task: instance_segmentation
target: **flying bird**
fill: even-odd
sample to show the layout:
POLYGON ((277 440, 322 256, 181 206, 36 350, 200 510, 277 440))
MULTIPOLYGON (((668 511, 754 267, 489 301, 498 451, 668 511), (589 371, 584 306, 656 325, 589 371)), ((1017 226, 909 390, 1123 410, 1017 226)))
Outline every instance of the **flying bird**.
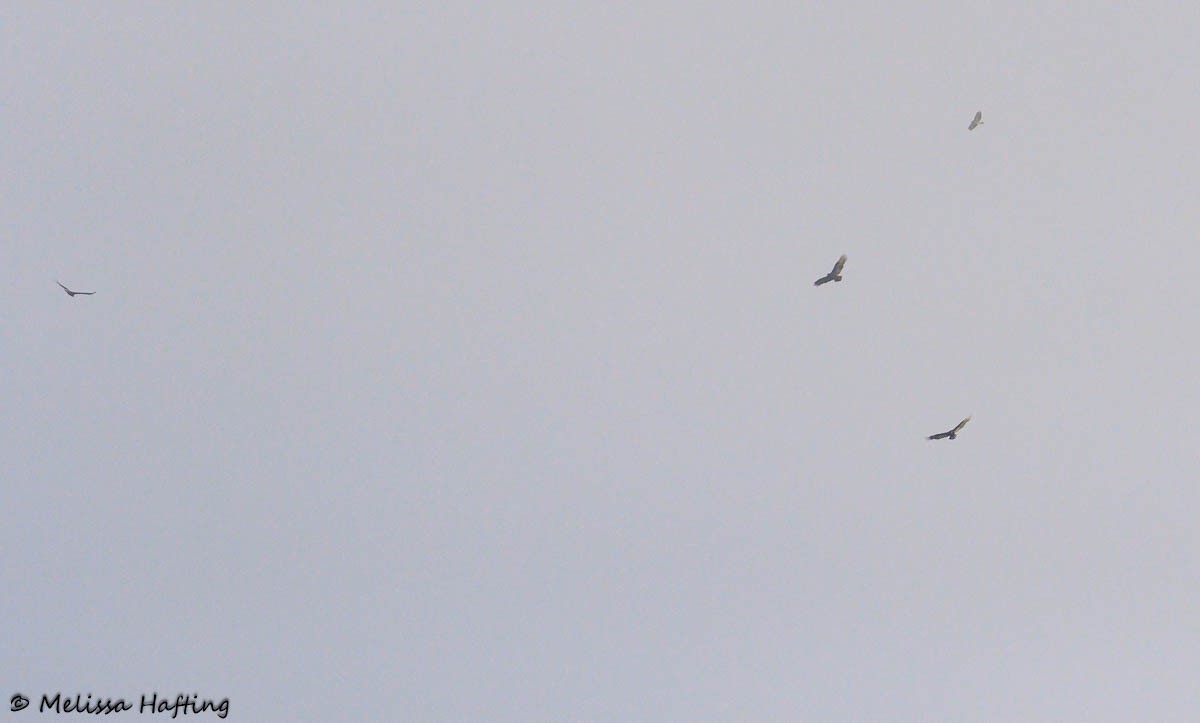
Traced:
POLYGON ((970 421, 971 417, 968 416, 952 429, 948 431, 929 436, 927 439, 932 440, 937 440, 947 438, 952 440, 956 439, 958 432, 970 421))
POLYGON ((982 115, 981 111, 977 111, 975 115, 968 128, 969 132, 973 130, 984 122, 982 119, 982 115))
POLYGON ((819 286, 832 281, 838 282, 842 281, 842 277, 841 273, 847 261, 847 255, 843 254, 836 262, 829 274, 822 277, 814 282, 814 286, 819 286))
POLYGON ((74 291, 65 286, 58 281, 55 282, 70 296, 73 297, 77 295, 92 295, 96 293, 94 291, 90 292, 86 292, 74 291))

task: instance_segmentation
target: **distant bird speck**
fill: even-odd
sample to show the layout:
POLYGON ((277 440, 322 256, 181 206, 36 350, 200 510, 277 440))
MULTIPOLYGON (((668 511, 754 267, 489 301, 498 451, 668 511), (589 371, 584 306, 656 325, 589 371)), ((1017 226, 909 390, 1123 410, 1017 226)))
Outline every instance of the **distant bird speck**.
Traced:
POLYGON ((971 417, 969 416, 964 419, 955 427, 951 430, 926 437, 929 440, 937 440, 947 438, 952 440, 956 439, 958 432, 970 421, 971 417))
POLYGON ((831 281, 840 282, 843 278, 841 274, 847 260, 847 255, 843 254, 837 261, 830 273, 822 277, 814 282, 814 286, 819 286, 831 281))
POLYGON ((74 291, 70 289, 57 280, 56 282, 69 296, 73 297, 77 295, 92 295, 96 293, 94 291, 88 292, 74 291))
POLYGON ((969 131, 973 131, 977 127, 983 123, 981 111, 977 111, 975 115, 968 128, 969 131))

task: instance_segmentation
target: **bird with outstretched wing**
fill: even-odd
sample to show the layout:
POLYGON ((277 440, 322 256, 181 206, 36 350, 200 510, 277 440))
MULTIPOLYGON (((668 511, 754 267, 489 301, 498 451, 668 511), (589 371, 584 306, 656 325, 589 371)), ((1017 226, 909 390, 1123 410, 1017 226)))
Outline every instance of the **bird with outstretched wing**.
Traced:
POLYGON ((838 282, 842 281, 842 272, 847 260, 847 255, 843 254, 839 258, 830 272, 814 282, 814 286, 819 286, 831 281, 838 282))
POLYGON ((948 431, 932 435, 926 438, 929 440, 938 440, 947 438, 952 440, 956 439, 958 432, 970 421, 971 417, 968 416, 952 429, 948 431))
POLYGON ((977 111, 968 128, 969 131, 973 131, 977 127, 983 123, 981 111, 977 111))
POLYGON ((74 291, 70 289, 64 285, 60 282, 56 280, 56 282, 69 296, 73 297, 77 295, 92 295, 96 293, 94 291, 90 292, 86 292, 74 291))

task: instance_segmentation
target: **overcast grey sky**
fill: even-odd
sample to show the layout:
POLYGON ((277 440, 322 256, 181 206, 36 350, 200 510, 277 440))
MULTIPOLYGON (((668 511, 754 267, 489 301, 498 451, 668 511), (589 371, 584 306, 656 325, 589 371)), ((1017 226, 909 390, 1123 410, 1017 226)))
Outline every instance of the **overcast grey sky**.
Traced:
POLYGON ((1194 721, 1200 718, 1200 494, 1197 490, 1198 139, 1198 12, 1188 3, 1007 3, 879 3, 408 3, 5 3, 0 19, 3 411, 0 570, 0 693, 44 693, 229 697, 231 721, 1194 721), (842 252, 850 255, 843 283, 812 288, 842 252), (974 414, 957 441, 924 440, 974 414), (68 298, 54 280, 97 295, 68 298))

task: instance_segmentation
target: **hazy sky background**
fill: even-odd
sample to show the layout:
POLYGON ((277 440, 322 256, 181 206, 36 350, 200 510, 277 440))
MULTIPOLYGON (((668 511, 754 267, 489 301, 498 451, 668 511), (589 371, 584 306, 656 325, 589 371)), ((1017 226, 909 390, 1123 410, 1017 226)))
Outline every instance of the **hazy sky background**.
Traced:
POLYGON ((0 693, 16 693, 229 697, 231 721, 1193 721, 1200 718, 1200 493, 1197 486, 1200 217, 1197 201, 1200 15, 1190 3, 768 3, 421 3, 5 3, 0 18, 0 288, 3 292, 0 462, 0 693), (841 253, 849 254, 844 283, 811 287, 841 253), (974 414, 956 442, 924 440, 974 414), (53 281, 97 294, 69 299, 53 281))

